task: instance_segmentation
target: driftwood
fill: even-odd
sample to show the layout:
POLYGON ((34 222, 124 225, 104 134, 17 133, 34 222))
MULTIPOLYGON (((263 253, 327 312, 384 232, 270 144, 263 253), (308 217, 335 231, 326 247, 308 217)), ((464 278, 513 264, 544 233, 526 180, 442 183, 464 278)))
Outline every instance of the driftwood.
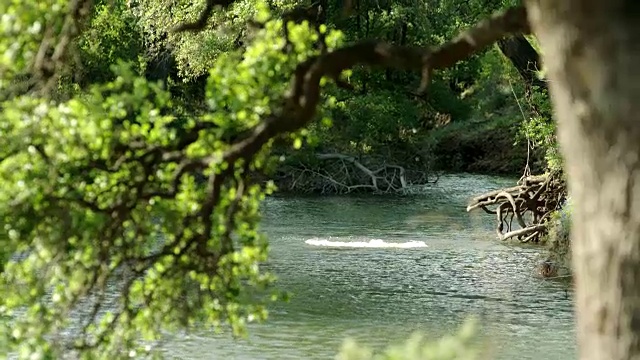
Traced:
POLYGON ((513 187, 492 191, 473 198, 467 208, 468 212, 477 209, 481 209, 490 214, 495 214, 497 219, 497 236, 502 240, 516 238, 522 242, 539 242, 542 236, 547 233, 547 224, 553 211, 558 210, 566 200, 566 190, 564 182, 555 172, 543 175, 524 177, 513 187), (514 219, 519 227, 514 228, 514 219))
POLYGON ((415 186, 433 184, 438 180, 437 176, 432 177, 425 171, 408 168, 398 165, 381 162, 368 158, 358 158, 349 155, 336 153, 315 154, 315 158, 321 162, 315 165, 300 162, 296 165, 288 165, 278 181, 280 190, 302 193, 339 194, 360 193, 364 192, 378 194, 400 193, 405 194, 415 186))

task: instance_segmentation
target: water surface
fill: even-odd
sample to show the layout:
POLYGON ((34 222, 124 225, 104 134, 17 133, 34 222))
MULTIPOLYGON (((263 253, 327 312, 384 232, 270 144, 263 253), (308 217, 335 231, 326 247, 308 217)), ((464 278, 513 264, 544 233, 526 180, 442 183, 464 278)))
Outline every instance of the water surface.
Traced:
POLYGON ((482 212, 467 214, 464 209, 469 198, 482 192, 513 184, 513 180, 479 176, 454 175, 442 177, 438 184, 419 196, 391 198, 387 197, 273 197, 265 203, 263 229, 269 235, 272 246, 270 267, 279 277, 279 287, 294 294, 290 302, 275 306, 267 323, 251 327, 249 340, 235 341, 226 336, 203 334, 182 337, 171 345, 170 358, 181 359, 332 359, 346 336, 374 347, 406 339, 415 330, 434 338, 453 332, 471 315, 479 316, 482 327, 477 339, 484 349, 481 359, 525 359, 568 360, 576 357, 571 293, 566 293, 566 284, 535 278, 532 270, 540 258, 540 248, 511 246, 495 240, 492 217, 482 212), (408 244, 403 248, 384 244, 408 244))

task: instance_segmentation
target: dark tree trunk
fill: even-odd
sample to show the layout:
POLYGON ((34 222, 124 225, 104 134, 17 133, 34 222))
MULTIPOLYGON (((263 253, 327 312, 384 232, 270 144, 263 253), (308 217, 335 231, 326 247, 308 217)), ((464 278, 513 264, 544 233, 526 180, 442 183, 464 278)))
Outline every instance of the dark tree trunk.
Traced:
POLYGON ((536 86, 542 89, 546 89, 546 83, 538 78, 537 71, 541 70, 541 63, 539 54, 537 52, 529 42, 523 35, 514 35, 498 41, 498 45, 501 51, 511 62, 529 86, 536 86))

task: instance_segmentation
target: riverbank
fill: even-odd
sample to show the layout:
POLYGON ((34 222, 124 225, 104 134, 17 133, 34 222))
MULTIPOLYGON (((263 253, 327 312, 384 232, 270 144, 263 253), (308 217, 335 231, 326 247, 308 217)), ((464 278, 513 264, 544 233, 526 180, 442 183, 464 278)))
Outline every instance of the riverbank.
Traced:
MULTIPOLYGON (((458 123, 452 123, 448 126, 437 129, 426 139, 425 143, 431 150, 433 158, 433 166, 435 170, 453 173, 459 172, 490 175, 513 176, 520 176, 527 163, 527 141, 516 142, 521 119, 511 119, 509 115, 458 123)), ((543 156, 534 150, 529 153, 529 163, 534 173, 540 171, 543 167, 543 156)))
POLYGON ((569 277, 572 275, 571 256, 571 244, 570 231, 571 225, 570 221, 571 211, 571 203, 567 200, 560 211, 555 212, 552 218, 547 237, 545 239, 545 245, 548 251, 545 261, 546 265, 551 268, 553 277, 569 277))
POLYGON ((341 149, 337 152, 328 144, 310 149, 295 151, 288 149, 279 149, 279 153, 285 160, 278 167, 273 178, 281 193, 300 194, 390 193, 402 189, 403 185, 420 185, 435 182, 441 173, 462 173, 516 177, 520 176, 528 162, 533 173, 543 171, 543 156, 536 149, 528 151, 526 141, 517 142, 520 120, 511 113, 501 115, 489 116, 483 119, 455 122, 425 131, 421 136, 415 136, 409 144, 390 144, 384 147, 379 147, 377 152, 369 152, 341 149), (373 185, 374 172, 378 183, 373 185))

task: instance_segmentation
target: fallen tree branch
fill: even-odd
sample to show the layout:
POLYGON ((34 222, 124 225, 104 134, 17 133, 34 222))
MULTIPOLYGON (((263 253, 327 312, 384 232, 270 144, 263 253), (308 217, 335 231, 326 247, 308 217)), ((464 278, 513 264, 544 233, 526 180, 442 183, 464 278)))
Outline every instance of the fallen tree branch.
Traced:
POLYGON ((535 225, 516 230, 503 234, 500 236, 500 240, 506 240, 513 237, 521 237, 525 235, 530 235, 546 230, 546 225, 542 224, 538 225, 535 225))
POLYGON ((493 204, 497 201, 496 196, 503 192, 507 192, 512 193, 517 191, 521 191, 525 188, 521 185, 517 186, 493 191, 475 197, 471 200, 471 204, 467 208, 468 212, 484 205, 489 205, 493 204))
POLYGON ((329 154, 317 154, 316 157, 321 160, 337 159, 351 163, 363 172, 372 178, 376 177, 375 173, 366 167, 358 161, 353 157, 342 154, 333 153, 329 154))
POLYGON ((378 194, 399 193, 405 194, 420 186, 429 184, 438 180, 432 180, 422 170, 406 169, 402 166, 393 164, 387 164, 383 160, 381 166, 376 159, 369 157, 358 158, 349 155, 337 153, 321 153, 312 156, 321 162, 308 161, 287 165, 285 170, 278 173, 275 180, 283 191, 328 194, 342 194, 365 191, 378 194))
POLYGON ((374 192, 405 191, 407 186, 407 182, 405 176, 405 170, 403 167, 396 165, 384 165, 377 170, 373 171, 365 166, 354 157, 342 154, 332 153, 330 154, 317 154, 316 157, 321 160, 339 160, 353 164, 357 168, 371 179, 371 186, 374 192), (393 177, 390 181, 386 176, 379 176, 378 174, 390 167, 400 171, 400 188, 396 188, 393 177), (381 189, 378 185, 379 179, 387 183, 387 189, 381 189))
POLYGON ((513 196, 507 192, 503 191, 497 195, 496 198, 498 199, 503 197, 507 199, 512 208, 513 212, 512 212, 515 216, 517 219, 520 226, 524 227, 526 226, 523 219, 522 218, 515 201, 513 196))
POLYGON ((546 224, 550 220, 552 212, 559 209, 566 197, 565 183, 554 173, 537 176, 532 176, 521 179, 518 186, 492 191, 473 198, 467 208, 468 213, 479 208, 490 214, 495 214, 498 225, 496 231, 499 239, 504 240, 515 237, 522 242, 538 242, 547 231, 546 224), (520 229, 513 230, 513 219, 516 219, 520 229), (531 218, 529 224, 525 219, 525 214, 529 214, 531 218), (491 210, 488 206, 495 206, 495 210, 491 210))

